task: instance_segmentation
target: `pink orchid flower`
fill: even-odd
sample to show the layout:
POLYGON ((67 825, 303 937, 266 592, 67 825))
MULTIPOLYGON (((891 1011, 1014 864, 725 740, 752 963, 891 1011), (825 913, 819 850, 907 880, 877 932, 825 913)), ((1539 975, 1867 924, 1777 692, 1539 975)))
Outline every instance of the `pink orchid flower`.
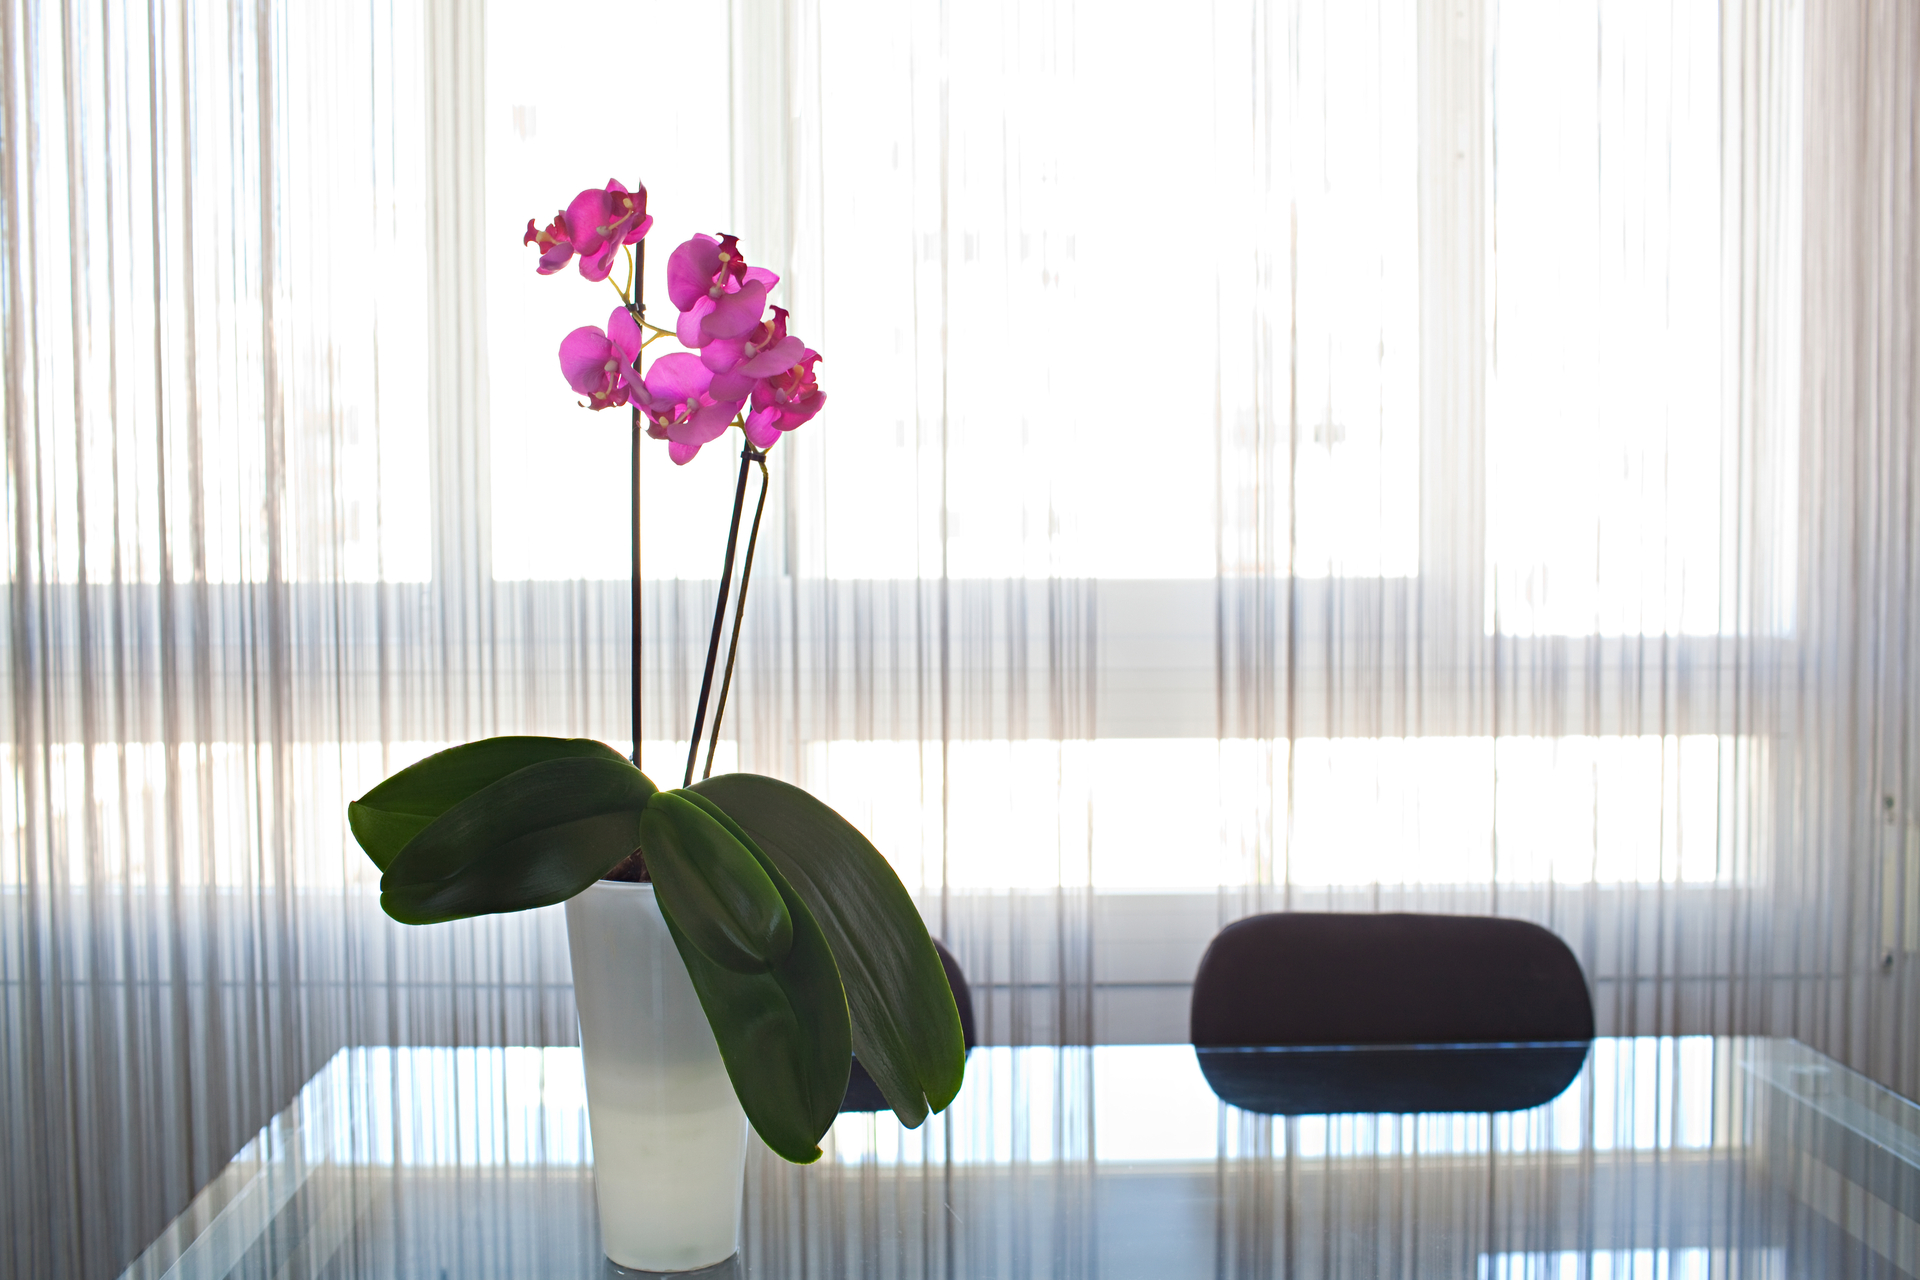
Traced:
POLYGON ((640 242, 651 228, 654 220, 646 213, 647 193, 643 185, 631 193, 617 180, 611 180, 603 190, 589 188, 579 193, 565 211, 566 224, 571 230, 574 247, 580 254, 579 268, 583 277, 595 282, 606 280, 620 246, 640 242))
POLYGON ((561 370, 574 391, 587 397, 586 406, 595 410, 625 405, 644 387, 633 368, 641 347, 641 329, 624 307, 616 307, 610 315, 606 331, 592 325, 574 329, 563 341, 559 350, 561 370))
POLYGON ((689 462, 703 445, 723 436, 742 406, 743 399, 720 400, 710 391, 714 375, 691 353, 675 353, 660 357, 651 364, 643 383, 637 382, 632 387, 633 399, 649 416, 648 435, 667 440, 670 459, 679 466, 689 462))
POLYGON ((781 433, 795 429, 813 418, 824 405, 826 398, 817 383, 814 366, 822 356, 808 348, 797 361, 774 376, 763 378, 754 385, 752 393, 753 410, 745 421, 745 435, 756 448, 765 449, 777 441, 781 433))
POLYGON ((568 227, 565 211, 559 211, 545 230, 536 230, 536 220, 529 219, 523 244, 536 244, 542 251, 537 268, 538 274, 549 275, 561 270, 572 257, 575 250, 568 227))
POLYGON ((713 392, 720 397, 745 399, 751 392, 756 381, 779 374, 801 359, 806 349, 803 340, 788 335, 786 329, 788 311, 774 305, 772 319, 758 324, 742 337, 714 339, 701 350, 700 358, 704 366, 714 372, 713 392))
POLYGON ((671 300, 681 313, 676 333, 683 346, 702 349, 714 340, 743 337, 758 324, 766 304, 766 294, 780 277, 762 268, 749 268, 739 253, 736 236, 726 234, 718 240, 700 233, 675 249, 668 262, 668 287, 671 300))

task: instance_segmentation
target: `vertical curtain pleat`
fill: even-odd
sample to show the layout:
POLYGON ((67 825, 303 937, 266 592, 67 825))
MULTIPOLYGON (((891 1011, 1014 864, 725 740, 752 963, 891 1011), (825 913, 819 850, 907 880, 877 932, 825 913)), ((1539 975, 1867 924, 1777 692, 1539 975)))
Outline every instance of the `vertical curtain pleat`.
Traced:
POLYGON ((1919 631, 1920 477, 1915 468, 1920 422, 1920 237, 1915 212, 1920 185, 1914 147, 1920 112, 1913 68, 1920 63, 1920 17, 1905 5, 1809 6, 1806 30, 1805 261, 1800 382, 1800 655, 1783 692, 1792 721, 1784 728, 1778 864, 1782 888, 1780 943, 1766 958, 1778 1023, 1912 1096, 1920 1089, 1913 1008, 1920 933, 1920 763, 1915 759, 1919 631))

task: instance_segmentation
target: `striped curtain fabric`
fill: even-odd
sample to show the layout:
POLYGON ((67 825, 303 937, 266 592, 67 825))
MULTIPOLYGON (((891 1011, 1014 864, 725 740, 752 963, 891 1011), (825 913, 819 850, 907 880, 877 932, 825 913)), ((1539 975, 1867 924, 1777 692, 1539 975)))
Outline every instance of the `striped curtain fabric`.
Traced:
MULTIPOLYGON (((628 422, 576 407, 552 354, 569 328, 603 322, 612 298, 575 277, 537 278, 521 229, 611 176, 650 187, 657 308, 665 252, 693 232, 736 232, 822 360, 829 409, 781 444, 719 768, 754 768, 812 787, 876 837, 968 973, 989 1044, 1181 1042, 1189 978, 1211 933, 1248 912, 1413 910, 1518 915, 1567 937, 1587 970, 1605 1034, 1793 1034, 1911 1095, 1920 1088, 1920 791, 1916 579, 1920 16, 1896 0, 1500 4, 1487 0, 1216 0, 1201 6, 839 1, 571 5, 605 49, 529 34, 516 6, 427 0, 334 4, 0 2, 0 300, 7 490, 0 872, 0 1266, 19 1276, 114 1276, 342 1046, 564 1046, 575 1036, 564 934, 557 911, 407 930, 378 914, 374 872, 345 831, 345 802, 432 749, 494 732, 598 736, 677 782, 697 688, 735 464, 717 447, 685 467, 643 458, 642 741, 629 722, 628 422)), ((1088 1157, 1087 1054, 1060 1052, 1053 1079, 1019 1082, 1053 1109, 1051 1160, 1088 1157)))

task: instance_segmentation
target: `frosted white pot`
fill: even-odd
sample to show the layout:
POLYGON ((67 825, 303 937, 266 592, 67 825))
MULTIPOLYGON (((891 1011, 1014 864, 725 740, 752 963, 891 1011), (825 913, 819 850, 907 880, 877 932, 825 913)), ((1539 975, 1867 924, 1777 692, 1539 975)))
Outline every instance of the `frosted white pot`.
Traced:
POLYGON ((693 1270, 723 1261, 739 1248, 747 1126, 708 1023, 657 905, 653 885, 602 881, 566 902, 569 944, 582 1043, 594 1156, 596 1190, 605 1254, 620 1266, 649 1271, 693 1270))

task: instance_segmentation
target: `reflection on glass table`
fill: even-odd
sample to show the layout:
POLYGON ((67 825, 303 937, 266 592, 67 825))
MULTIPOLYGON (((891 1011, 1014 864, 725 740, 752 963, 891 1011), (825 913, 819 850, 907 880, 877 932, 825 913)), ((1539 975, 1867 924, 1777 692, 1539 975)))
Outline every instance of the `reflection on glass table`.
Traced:
POLYGON ((1590 1048, 1588 1040, 1500 1044, 1309 1046, 1195 1047, 1203 1077, 1219 1099, 1245 1111, 1270 1115, 1301 1116, 1343 1113, 1491 1113, 1530 1110, 1560 1097, 1582 1070, 1590 1048))
MULTIPOLYGON (((1564 1092, 1537 1107, 1502 1113, 1265 1115, 1221 1102, 1189 1045, 976 1049, 956 1105, 916 1132, 885 1115, 843 1115, 816 1166, 792 1167, 757 1149, 748 1164, 746 1248, 723 1273, 747 1276, 1060 1277, 1309 1276, 1569 1280, 1912 1276, 1920 1265, 1920 1109, 1792 1040, 1692 1038, 1598 1039, 1564 1092)), ((601 1258, 579 1051, 567 1048, 344 1048, 128 1271, 128 1277, 597 1277, 621 1274, 601 1258)))

